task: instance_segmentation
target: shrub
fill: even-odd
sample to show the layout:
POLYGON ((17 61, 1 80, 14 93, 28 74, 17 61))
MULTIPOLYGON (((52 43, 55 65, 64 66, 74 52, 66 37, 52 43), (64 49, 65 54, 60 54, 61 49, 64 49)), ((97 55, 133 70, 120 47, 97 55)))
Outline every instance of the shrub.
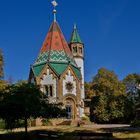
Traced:
POLYGON ((81 120, 90 122, 90 120, 88 116, 83 116, 81 119, 81 120))
POLYGON ((1 119, 0 120, 0 129, 5 129, 5 121, 1 119))
POLYGON ((131 126, 134 127, 140 127, 140 120, 135 119, 135 120, 131 122, 131 126))
POLYGON ((52 124, 50 120, 45 118, 46 119, 42 119, 42 124, 43 126, 47 126, 50 125, 51 127, 52 124))

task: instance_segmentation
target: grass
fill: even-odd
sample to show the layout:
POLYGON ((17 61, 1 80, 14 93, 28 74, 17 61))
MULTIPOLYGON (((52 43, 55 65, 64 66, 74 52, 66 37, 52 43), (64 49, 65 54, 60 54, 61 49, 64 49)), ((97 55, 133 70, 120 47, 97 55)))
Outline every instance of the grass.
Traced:
MULTIPOLYGON (((102 132, 112 132, 114 137, 111 139, 120 140, 140 140, 140 131, 123 131, 120 129, 99 129, 82 127, 66 126, 47 126, 43 127, 34 127, 28 128, 29 135, 29 139, 32 140, 40 140, 35 137, 36 130, 43 131, 52 132, 52 131, 59 134, 59 136, 60 136, 58 140, 79 140, 79 137, 75 134, 79 131, 85 131, 102 132)), ((24 130, 23 128, 21 129, 16 129, 11 132, 4 131, 0 131, 0 140, 20 140, 24 139, 24 130)))
POLYGON ((117 132, 119 133, 116 132, 112 134, 114 134, 114 137, 124 139, 130 140, 128 139, 133 140, 140 140, 140 132, 117 132))

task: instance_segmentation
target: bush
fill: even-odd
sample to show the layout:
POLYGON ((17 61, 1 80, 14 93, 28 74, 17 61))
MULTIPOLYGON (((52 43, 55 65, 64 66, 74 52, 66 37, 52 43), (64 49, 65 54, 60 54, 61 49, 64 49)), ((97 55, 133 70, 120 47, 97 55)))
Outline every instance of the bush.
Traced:
POLYGON ((52 124, 50 120, 48 119, 42 119, 42 124, 43 126, 47 126, 50 125, 51 127, 52 124))
POLYGON ((140 127, 140 120, 135 119, 135 120, 131 122, 131 126, 134 127, 140 127))
POLYGON ((89 117, 84 115, 78 123, 77 126, 80 125, 87 125, 91 123, 89 117))
POLYGON ((0 120, 0 129, 5 129, 5 121, 1 119, 0 120))

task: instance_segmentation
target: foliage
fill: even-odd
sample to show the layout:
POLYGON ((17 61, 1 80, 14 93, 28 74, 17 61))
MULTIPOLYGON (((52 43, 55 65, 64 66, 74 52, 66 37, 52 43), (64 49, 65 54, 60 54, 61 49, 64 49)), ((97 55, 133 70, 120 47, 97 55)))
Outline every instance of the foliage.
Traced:
POLYGON ((135 119, 131 122, 131 126, 134 127, 140 127, 140 120, 136 119, 135 119))
POLYGON ((11 129, 17 127, 19 122, 19 119, 24 119, 26 123, 27 121, 27 119, 31 117, 29 116, 33 116, 35 119, 38 115, 38 112, 40 108, 40 101, 39 99, 41 95, 40 91, 36 86, 29 84, 23 83, 25 84, 19 85, 10 85, 6 88, 10 91, 3 93, 1 93, 2 100, 1 101, 0 108, 1 112, 0 113, 0 117, 4 119, 6 123, 6 127, 7 129, 11 129))
POLYGON ((100 68, 102 69, 99 69, 97 75, 94 77, 93 78, 92 84, 93 83, 92 87, 95 92, 95 95, 120 95, 125 94, 125 85, 120 81, 118 79, 117 75, 112 71, 110 71, 104 68, 100 68))
POLYGON ((86 99, 91 99, 95 94, 95 93, 92 87, 92 83, 89 83, 85 82, 84 86, 85 84, 85 91, 86 99))
POLYGON ((6 123, 6 128, 9 129, 15 128, 19 126, 19 121, 24 120, 24 124, 26 132, 27 132, 27 120, 31 117, 36 118, 41 116, 45 118, 45 117, 48 118, 58 117, 59 116, 64 115, 65 110, 61 109, 60 106, 53 104, 49 104, 48 99, 40 90, 39 87, 32 84, 29 84, 25 82, 20 82, 14 85, 8 85, 6 90, 2 93, 0 95, 1 99, 0 108, 0 118, 4 119, 6 123))
POLYGON ((127 123, 131 121, 134 117, 134 109, 132 104, 133 103, 129 101, 126 96, 122 95, 117 96, 111 95, 105 96, 107 95, 98 95, 100 96, 96 96, 92 99, 91 106, 91 120, 100 123, 123 123, 127 122, 127 123))
POLYGON ((4 74, 3 70, 4 64, 3 56, 2 51, 0 48, 0 80, 3 78, 4 74))
POLYGON ((95 97, 94 95, 91 102, 91 117, 90 115, 91 121, 93 121, 101 123, 115 123, 130 122, 134 117, 134 103, 127 99, 126 89, 125 85, 120 81, 118 79, 117 75, 112 71, 110 71, 104 68, 100 68, 102 69, 99 69, 97 74, 94 78, 93 76, 92 87, 95 93, 95 97))
POLYGON ((90 122, 90 120, 88 116, 83 116, 81 119, 81 120, 90 122))
POLYGON ((46 118, 41 120, 43 121, 42 122, 43 126, 48 126, 48 125, 52 126, 52 124, 50 120, 46 118))
POLYGON ((0 120, 0 129, 5 129, 5 121, 1 119, 0 120))
MULTIPOLYGON (((0 93, 2 93, 2 92, 6 92, 6 90, 8 90, 7 86, 8 87, 8 85, 7 82, 3 80, 0 80, 0 93)), ((8 91, 7 92, 8 92, 8 91)))
POLYGON ((130 100, 132 100, 135 104, 139 104, 139 95, 138 86, 140 83, 140 75, 135 73, 131 74, 130 74, 126 76, 123 80, 123 82, 126 86, 126 91, 130 100))

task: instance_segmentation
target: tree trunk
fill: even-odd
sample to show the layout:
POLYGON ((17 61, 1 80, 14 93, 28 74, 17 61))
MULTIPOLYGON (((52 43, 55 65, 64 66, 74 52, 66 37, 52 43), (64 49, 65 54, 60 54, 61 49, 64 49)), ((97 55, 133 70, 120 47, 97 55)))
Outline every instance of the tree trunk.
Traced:
POLYGON ((25 135, 26 137, 28 132, 27 131, 28 124, 27 123, 27 116, 25 114, 25 135))

